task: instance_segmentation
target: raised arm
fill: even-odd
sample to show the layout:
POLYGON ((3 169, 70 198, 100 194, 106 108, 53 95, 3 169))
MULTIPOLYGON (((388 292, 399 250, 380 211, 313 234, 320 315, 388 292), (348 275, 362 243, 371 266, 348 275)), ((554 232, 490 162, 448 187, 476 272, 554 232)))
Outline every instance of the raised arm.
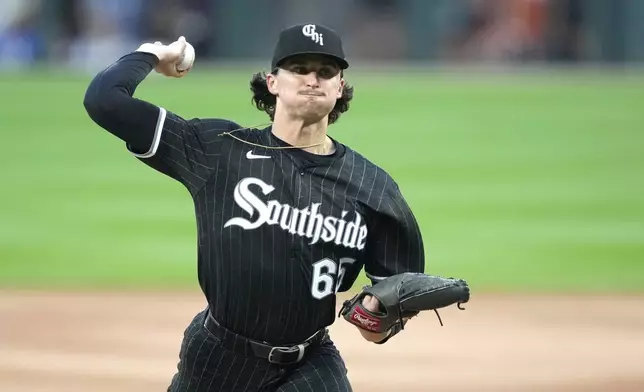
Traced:
POLYGON ((98 125, 125 142, 132 153, 147 165, 183 183, 193 192, 200 188, 216 165, 222 138, 217 136, 222 132, 238 128, 238 124, 222 119, 197 119, 187 120, 157 105, 134 97, 137 86, 154 70, 168 77, 180 78, 186 75, 190 69, 180 72, 176 67, 186 46, 185 40, 182 36, 179 40, 169 45, 153 44, 149 43, 141 45, 137 50, 122 57, 95 76, 87 88, 83 104, 90 118, 98 125))
POLYGON ((156 131, 166 114, 164 109, 145 101, 133 97, 137 87, 156 67, 167 76, 174 77, 183 77, 188 71, 180 72, 167 65, 177 62, 185 48, 185 39, 180 39, 177 43, 166 46, 146 44, 142 45, 134 52, 127 54, 96 75, 89 85, 84 98, 83 104, 90 118, 100 126, 127 143, 131 149, 141 152, 148 151, 152 145, 156 131))

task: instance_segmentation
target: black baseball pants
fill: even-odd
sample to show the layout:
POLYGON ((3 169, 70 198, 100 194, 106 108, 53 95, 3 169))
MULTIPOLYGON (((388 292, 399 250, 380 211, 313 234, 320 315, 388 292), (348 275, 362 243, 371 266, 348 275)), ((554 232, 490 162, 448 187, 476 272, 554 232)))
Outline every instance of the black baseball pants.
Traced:
POLYGON ((172 392, 213 392, 217 391, 234 392, 352 392, 345 364, 334 344, 327 335, 319 344, 311 347, 301 361, 293 365, 276 365, 263 358, 258 358, 251 349, 247 340, 240 336, 231 333, 217 336, 206 328, 205 323, 208 312, 204 310, 196 315, 185 331, 179 355, 177 370, 167 391, 172 392))

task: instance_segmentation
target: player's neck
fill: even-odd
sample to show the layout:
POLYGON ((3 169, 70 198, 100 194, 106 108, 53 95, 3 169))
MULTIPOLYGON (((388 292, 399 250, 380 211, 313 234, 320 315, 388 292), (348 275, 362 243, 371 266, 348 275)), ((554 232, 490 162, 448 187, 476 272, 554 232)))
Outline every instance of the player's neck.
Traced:
POLYGON ((333 153, 334 149, 334 145, 331 139, 327 135, 328 121, 326 117, 319 122, 308 124, 301 120, 293 119, 276 113, 272 127, 272 131, 275 136, 287 143, 293 146, 299 147, 303 150, 314 154, 323 155, 327 155, 333 153))

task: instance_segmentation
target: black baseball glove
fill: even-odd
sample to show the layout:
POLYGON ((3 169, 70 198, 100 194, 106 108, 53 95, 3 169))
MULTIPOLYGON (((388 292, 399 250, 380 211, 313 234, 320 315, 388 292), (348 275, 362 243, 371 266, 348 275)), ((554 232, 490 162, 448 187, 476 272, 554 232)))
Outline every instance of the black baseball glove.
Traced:
POLYGON ((415 316, 420 312, 426 310, 434 310, 438 316, 442 325, 437 309, 456 304, 461 309, 461 304, 469 301, 470 291, 468 284, 463 279, 446 278, 418 273, 402 273, 387 278, 371 286, 365 286, 361 292, 345 302, 339 312, 338 317, 342 316, 351 323, 365 330, 376 333, 390 332, 384 342, 404 328, 404 320, 415 316), (375 313, 363 308, 362 301, 367 294, 377 298, 380 304, 380 311, 375 313))

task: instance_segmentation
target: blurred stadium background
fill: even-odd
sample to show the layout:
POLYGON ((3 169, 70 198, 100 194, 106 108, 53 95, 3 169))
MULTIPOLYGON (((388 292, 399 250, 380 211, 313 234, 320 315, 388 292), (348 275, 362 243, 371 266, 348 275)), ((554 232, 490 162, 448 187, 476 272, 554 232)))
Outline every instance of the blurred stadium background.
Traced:
MULTIPOLYGON (((644 287, 644 111, 644 0, 324 0, 0 0, 0 178, 0 390, 15 391, 75 390, 63 372, 48 371, 50 389, 29 388, 32 371, 52 368, 36 365, 22 344, 37 332, 24 327, 31 315, 25 307, 50 316, 50 336, 59 339, 62 348, 82 341, 54 316, 77 310, 80 319, 99 304, 79 302, 89 294, 72 295, 71 306, 47 291, 68 292, 146 290, 165 293, 168 302, 179 290, 197 295, 195 222, 189 195, 180 185, 143 166, 127 153, 123 144, 91 122, 81 105, 85 88, 95 73, 145 41, 170 43, 182 34, 196 47, 198 61, 189 77, 172 81, 153 74, 138 88, 137 95, 188 117, 227 117, 249 126, 268 122, 251 104, 248 83, 253 72, 267 69, 276 34, 283 27, 305 21, 326 24, 343 34, 352 66, 345 77, 357 88, 352 108, 331 130, 331 135, 373 159, 395 177, 420 221, 427 245, 428 273, 466 277, 477 294, 544 295, 616 296, 614 301, 585 304, 590 310, 603 305, 613 309, 627 294, 641 310, 644 287)), ((157 390, 169 379, 183 326, 200 302, 177 300, 185 312, 168 326, 163 372, 149 371, 139 385, 120 380, 122 390, 157 390)), ((623 347, 642 363, 642 319, 616 310, 611 315, 641 328, 633 336, 617 328, 611 332, 626 339, 623 347)), ((119 309, 118 322, 103 331, 95 325, 83 336, 96 343, 99 334, 126 328, 126 320, 141 315, 141 310, 124 310, 115 295, 103 309, 119 309)), ((642 370, 619 389, 609 386, 601 390, 644 390, 642 370)), ((98 370, 73 378, 91 390, 101 390, 85 378, 109 373, 101 362, 98 370)), ((551 298, 540 314, 547 319, 566 303, 551 298)), ((508 353, 491 350, 486 352, 513 360, 526 352, 508 353)), ((461 333, 473 333, 466 325, 474 321, 461 315, 461 333)), ((162 312, 168 312, 130 293, 132 299, 162 312)), ((561 348, 567 339, 540 343, 561 348)), ((599 351, 578 355, 597 359, 599 351)), ((547 358, 534 362, 546 366, 547 358)))

